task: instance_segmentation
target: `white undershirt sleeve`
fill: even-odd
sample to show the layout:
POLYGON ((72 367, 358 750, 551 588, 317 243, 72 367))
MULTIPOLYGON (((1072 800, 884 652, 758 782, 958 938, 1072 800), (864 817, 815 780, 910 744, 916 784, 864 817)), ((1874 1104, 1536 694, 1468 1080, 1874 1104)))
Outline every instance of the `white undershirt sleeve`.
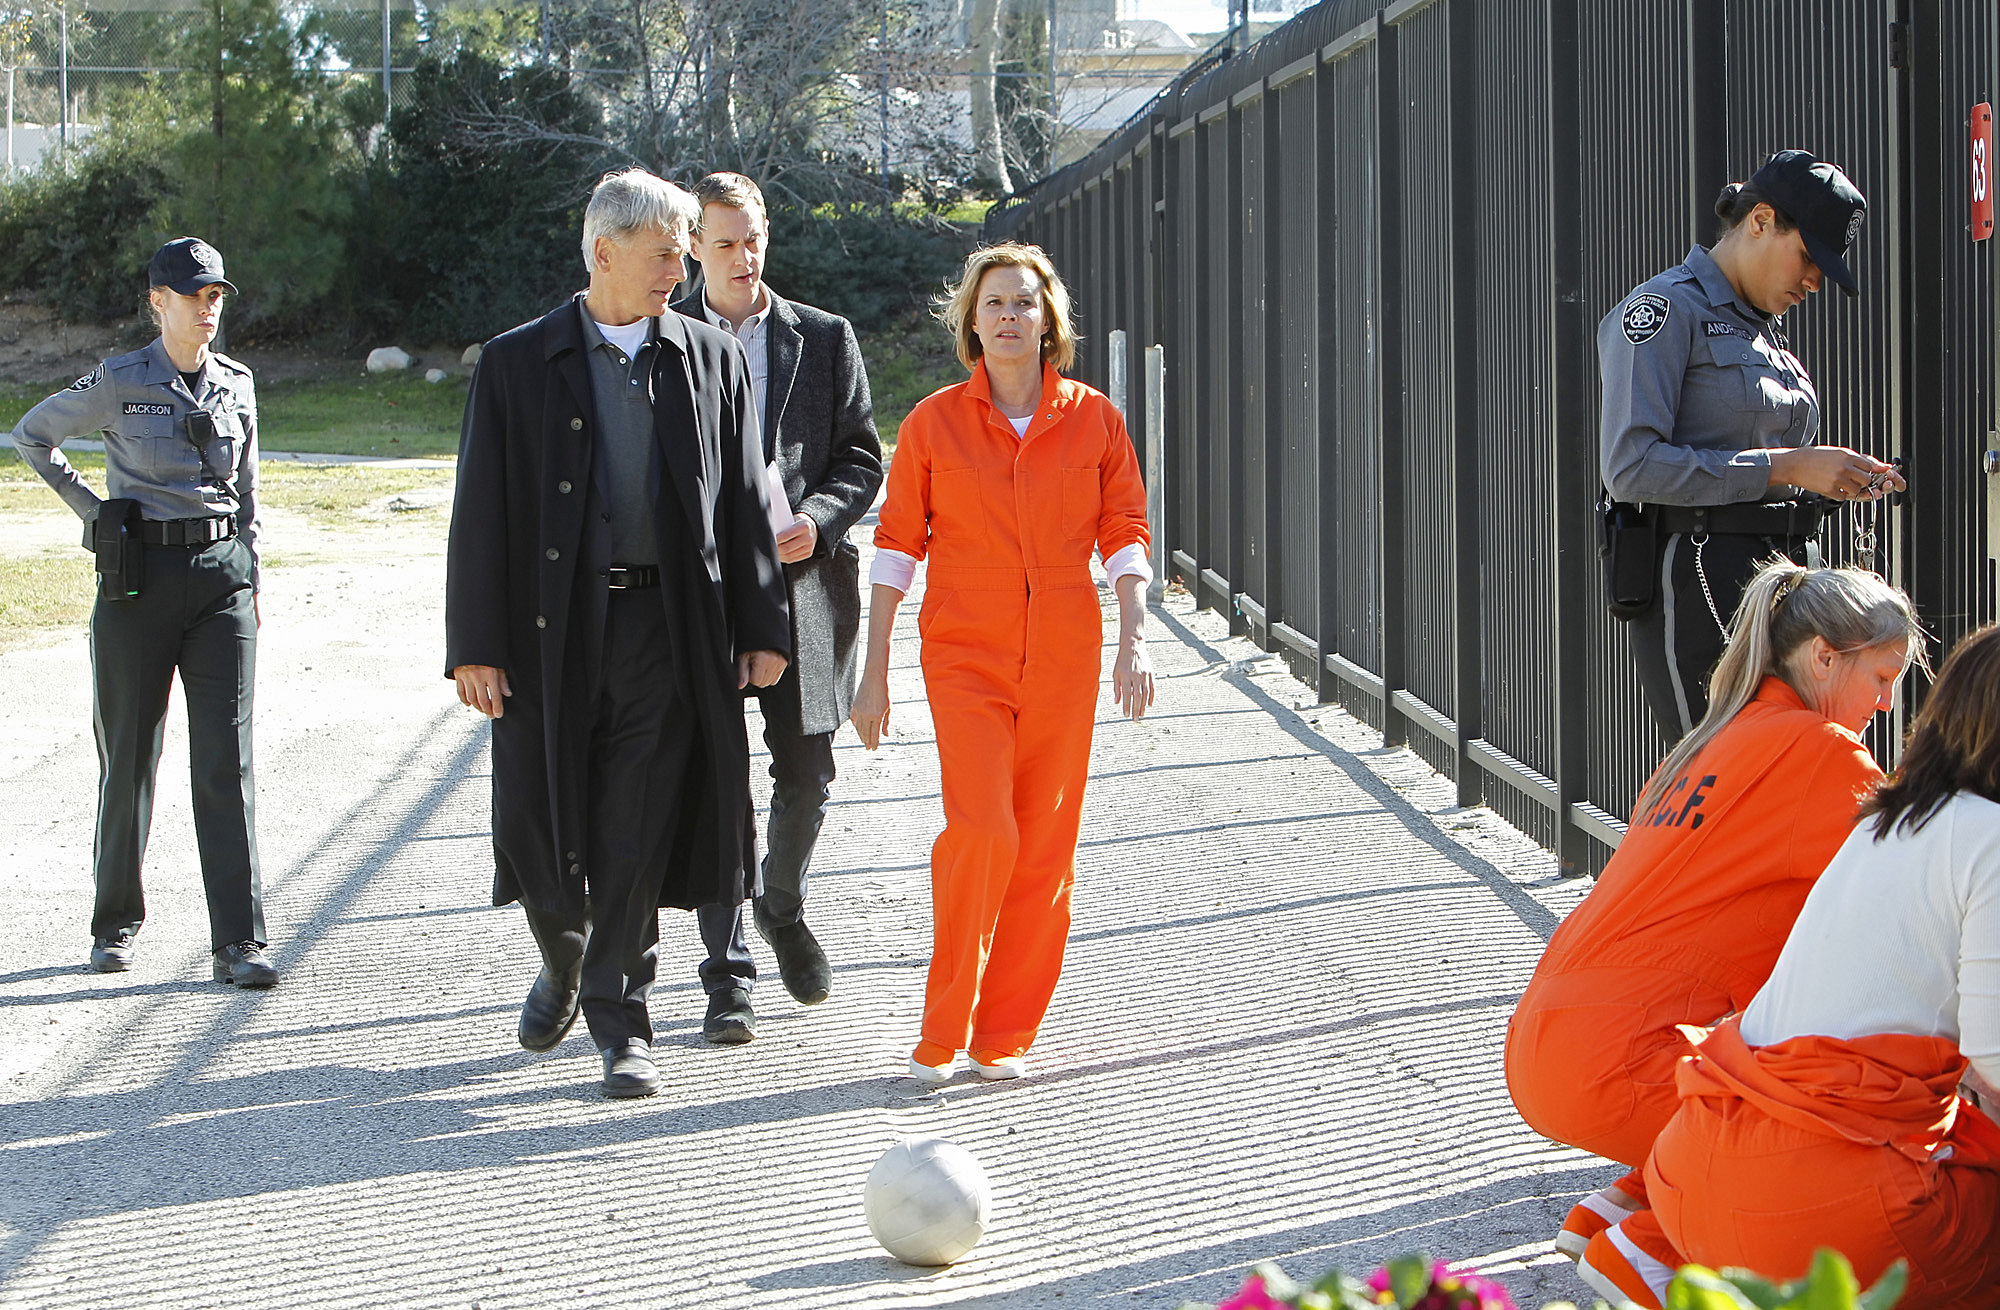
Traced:
POLYGON ((1115 584, 1121 576, 1137 576, 1146 584, 1150 584, 1154 576, 1145 544, 1136 542, 1115 552, 1104 562, 1110 581, 1115 584))
POLYGON ((914 581, 918 561, 911 555, 890 548, 878 548, 871 565, 870 574, 870 585, 886 585, 904 593, 909 591, 914 581))

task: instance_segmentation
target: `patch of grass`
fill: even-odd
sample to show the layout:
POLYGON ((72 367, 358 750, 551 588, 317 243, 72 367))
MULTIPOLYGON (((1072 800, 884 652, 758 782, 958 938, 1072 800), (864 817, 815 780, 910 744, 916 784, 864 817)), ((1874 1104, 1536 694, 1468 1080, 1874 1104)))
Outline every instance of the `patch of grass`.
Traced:
MULTIPOLYGON (((302 511, 316 516, 344 518, 384 497, 447 486, 455 475, 452 469, 388 468, 365 464, 314 465, 282 461, 264 461, 260 466, 260 492, 264 506, 302 511)), ((69 512, 30 467, 17 458, 0 460, 0 511, 32 511, 69 512)), ((66 452, 75 468, 100 492, 104 489, 104 456, 94 452, 66 452)))
POLYGON ((913 316, 884 331, 860 335, 860 343, 869 376, 876 424, 886 450, 893 450, 898 427, 916 402, 943 386, 964 381, 967 375, 943 326, 926 316, 913 316))
POLYGON ((260 471, 261 493, 266 505, 305 512, 315 517, 352 522, 354 513, 384 497, 439 488, 450 484, 455 474, 450 469, 384 468, 368 465, 337 465, 319 466, 286 462, 262 464, 260 471))
POLYGON ((12 649, 38 639, 46 629, 77 626, 87 619, 94 600, 95 580, 91 556, 80 550, 0 557, 0 650, 12 649))
MULTIPOLYGON (((302 453, 447 458, 455 456, 469 378, 459 374, 433 385, 412 372, 406 373, 271 382, 258 386, 260 444, 269 450, 302 453)), ((41 385, 0 385, 0 422, 8 431, 33 404, 68 384, 66 380, 41 385)))
POLYGON ((426 383, 418 373, 401 373, 348 378, 285 381, 259 387, 260 443, 273 451, 325 454, 425 457, 455 457, 469 379, 457 374, 437 384, 426 383))
MULTIPOLYGON (((40 508, 63 508, 62 503, 42 479, 9 444, 0 449, 0 509, 29 510, 40 508)), ((101 491, 104 484, 105 463, 102 453, 64 450, 65 458, 90 482, 101 491)))

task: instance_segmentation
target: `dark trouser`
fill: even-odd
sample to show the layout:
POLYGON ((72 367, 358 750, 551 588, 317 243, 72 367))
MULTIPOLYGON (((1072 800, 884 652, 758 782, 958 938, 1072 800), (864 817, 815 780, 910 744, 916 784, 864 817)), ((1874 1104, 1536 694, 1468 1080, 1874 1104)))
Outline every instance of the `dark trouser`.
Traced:
POLYGON ((695 706, 681 676, 659 591, 647 589, 610 592, 589 742, 587 825, 582 852, 588 898, 583 917, 530 909, 527 916, 547 967, 558 972, 582 960, 580 1011, 599 1049, 630 1038, 653 1039, 647 1001, 656 978, 659 899, 668 870, 686 857, 682 836, 689 770, 701 744, 695 706))
MULTIPOLYGON (((763 872, 763 891, 754 909, 767 923, 792 924, 803 916, 809 864, 823 823, 830 785, 836 776, 831 733, 803 734, 795 670, 789 667, 779 682, 759 693, 773 784, 763 872)), ((705 990, 710 993, 729 987, 752 988, 757 972, 747 944, 742 907, 710 905, 697 910, 698 925, 707 956, 698 970, 705 990)))
POLYGON ((1807 562, 1807 539, 1709 533, 1697 548, 1696 538, 1683 534, 1668 534, 1660 546, 1658 596, 1652 609, 1630 623, 1632 647, 1646 701, 1669 748, 1692 729, 1707 710, 1709 679, 1723 652, 1725 626, 1731 622, 1746 586, 1761 562, 1782 553, 1801 563, 1807 562))
POLYGON ((134 599, 97 602, 91 624, 95 735, 100 765, 100 793, 96 828, 94 937, 103 939, 138 930, 145 916, 141 871, 152 815, 155 783, 173 677, 178 668, 187 703, 193 814, 210 920, 212 950, 244 941, 266 942, 254 831, 252 719, 256 632, 251 550, 237 538, 201 546, 146 545, 142 593, 134 599))

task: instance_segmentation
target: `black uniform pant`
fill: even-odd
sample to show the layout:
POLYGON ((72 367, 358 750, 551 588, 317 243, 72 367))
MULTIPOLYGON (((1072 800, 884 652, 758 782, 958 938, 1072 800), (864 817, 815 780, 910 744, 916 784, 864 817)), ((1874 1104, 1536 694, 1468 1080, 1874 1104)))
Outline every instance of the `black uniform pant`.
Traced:
POLYGON ((588 741, 588 792, 582 857, 587 895, 585 912, 575 917, 529 908, 527 917, 548 968, 559 973, 581 962, 580 1011, 599 1049, 630 1038, 653 1039, 647 999, 656 980, 659 900, 668 870, 687 858, 685 836, 694 818, 686 814, 691 768, 703 745, 693 700, 679 667, 660 592, 650 588, 609 593, 588 741))
POLYGON ((254 837, 252 722, 256 627, 251 551, 239 538, 199 546, 145 545, 143 586, 137 598, 97 602, 91 622, 95 736, 101 770, 95 841, 94 938, 109 939, 138 931, 146 915, 141 877, 173 677, 178 669, 188 711, 193 815, 209 913, 212 949, 246 941, 265 942, 258 859, 254 837))
POLYGON ((1645 699, 1669 748, 1687 734, 1707 711, 1709 679, 1724 650, 1724 635, 1748 583, 1761 563, 1781 553, 1803 564, 1807 559, 1807 539, 1709 532, 1703 539, 1685 534, 1667 534, 1659 549, 1657 596, 1653 609, 1631 622, 1631 641, 1645 699))
MULTIPOLYGON (((824 819, 832 781, 836 776, 831 733, 803 734, 796 666, 792 664, 778 682, 758 693, 764 724, 764 739, 771 754, 769 772, 773 785, 762 874, 762 890, 754 909, 767 923, 792 924, 802 919, 809 865, 824 819)), ((707 993, 731 987, 751 988, 757 973, 745 936, 743 906, 709 905, 697 911, 698 926, 707 955, 698 972, 707 993)))

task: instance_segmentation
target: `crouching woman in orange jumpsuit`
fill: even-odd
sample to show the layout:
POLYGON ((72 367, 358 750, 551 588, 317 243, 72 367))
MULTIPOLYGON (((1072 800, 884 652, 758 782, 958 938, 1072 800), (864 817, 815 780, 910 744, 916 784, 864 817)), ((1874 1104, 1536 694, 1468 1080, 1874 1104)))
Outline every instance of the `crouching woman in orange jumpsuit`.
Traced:
POLYGON ((1150 536, 1137 460, 1120 414, 1104 395, 1060 375, 1075 353, 1067 292, 1038 247, 1009 243, 974 252, 940 309, 971 378, 921 400, 901 425, 877 532, 866 661, 850 717, 866 748, 877 749, 889 718, 889 646, 895 615, 920 561, 927 561, 926 591, 919 614, 921 661, 936 730, 946 825, 932 850, 934 937, 921 1034, 908 1071, 929 1084, 950 1078, 960 1049, 969 1051, 974 1071, 989 1079, 1020 1077, 1058 979, 1069 932, 1071 887, 1102 659, 1103 619, 1089 562, 1093 546, 1102 553, 1118 599, 1119 631, 1112 690, 1122 710, 1136 720, 1152 702, 1155 690, 1143 636, 1150 536))
POLYGON ((1847 834, 1882 773, 1857 736, 1878 709, 1885 709, 1918 641, 1909 598, 1870 572, 1807 568, 1777 560, 1754 575, 1734 618, 1726 651, 1713 676, 1707 714, 1657 768, 1634 806, 1632 824, 1595 887, 1556 931, 1509 1024, 1505 1053, 1508 1087, 1522 1118, 1540 1134, 1628 1165, 1632 1173, 1573 1208, 1556 1243, 1607 1297, 1655 1307, 1680 1260, 1650 1212, 1641 1169, 1657 1134, 1677 1109, 1673 1065, 1686 1048, 1676 1025, 1713 1022, 1746 1004, 1768 975, 1807 892, 1847 834))
POLYGON ((1897 1259, 1908 1260, 1910 1283, 1898 1310, 1989 1310, 2000 1303, 2000 1128, 1960 1093, 1962 1083, 1990 1108, 2000 1073, 2000 630, 1990 626, 1963 642, 1948 661, 1915 726, 1901 764, 1812 890, 1768 981, 1745 1011, 1706 1034, 1690 1029, 1697 1050, 1679 1069, 1680 1108, 1659 1136, 1646 1168, 1647 1189, 1665 1233, 1689 1258, 1711 1266, 1742 1265, 1774 1279, 1800 1277, 1821 1245, 1842 1251, 1866 1286, 1897 1259))

